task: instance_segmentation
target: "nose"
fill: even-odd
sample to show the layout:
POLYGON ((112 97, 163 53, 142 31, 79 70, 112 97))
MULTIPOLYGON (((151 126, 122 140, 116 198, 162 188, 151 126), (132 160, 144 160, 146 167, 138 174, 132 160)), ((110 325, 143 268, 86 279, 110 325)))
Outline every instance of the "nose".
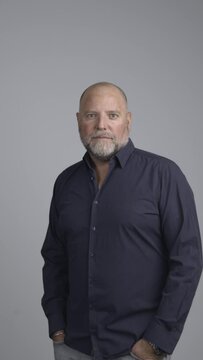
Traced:
POLYGON ((98 117, 97 122, 97 129, 100 130, 106 130, 107 128, 107 120, 104 114, 100 114, 98 117))

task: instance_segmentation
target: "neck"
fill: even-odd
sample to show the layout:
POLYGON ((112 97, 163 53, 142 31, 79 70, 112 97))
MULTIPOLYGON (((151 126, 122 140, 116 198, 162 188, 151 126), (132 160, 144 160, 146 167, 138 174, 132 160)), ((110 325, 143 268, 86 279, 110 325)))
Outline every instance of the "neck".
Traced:
POLYGON ((98 159, 91 155, 90 155, 94 164, 95 168, 97 183, 100 188, 103 184, 109 171, 109 161, 103 161, 98 159))

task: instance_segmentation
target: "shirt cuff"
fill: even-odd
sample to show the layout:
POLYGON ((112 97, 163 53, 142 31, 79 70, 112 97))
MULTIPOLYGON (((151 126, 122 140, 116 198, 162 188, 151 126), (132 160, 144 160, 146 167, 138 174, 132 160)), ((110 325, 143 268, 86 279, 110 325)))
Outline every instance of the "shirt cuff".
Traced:
POLYGON ((148 341, 153 343, 164 352, 168 354, 172 354, 180 337, 181 333, 180 331, 175 328, 171 329, 167 328, 162 324, 158 323, 155 319, 149 325, 146 331, 144 333, 142 337, 148 341))
POLYGON ((56 315, 49 316, 48 320, 49 330, 49 337, 51 338, 52 335, 57 331, 61 330, 65 330, 66 325, 64 319, 63 315, 59 314, 54 314, 56 315))

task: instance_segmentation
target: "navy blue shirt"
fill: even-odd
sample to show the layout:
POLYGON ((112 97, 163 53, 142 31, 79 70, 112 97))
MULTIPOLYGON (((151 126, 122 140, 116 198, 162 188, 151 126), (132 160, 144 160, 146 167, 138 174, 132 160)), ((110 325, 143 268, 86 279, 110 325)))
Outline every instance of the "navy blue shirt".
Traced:
POLYGON ((129 353, 131 348, 136 341, 143 337, 154 343, 167 353, 172 353, 180 336, 195 293, 202 269, 202 256, 200 235, 192 191, 185 177, 175 163, 165 158, 135 148, 130 139, 128 144, 118 152, 110 162, 110 171, 102 187, 98 189, 93 165, 87 152, 82 161, 64 170, 56 180, 50 211, 50 221, 42 252, 45 262, 43 270, 44 290, 42 305, 48 318, 50 335, 60 329, 66 330, 65 343, 71 347, 87 354, 94 353, 95 359, 110 358, 129 353))

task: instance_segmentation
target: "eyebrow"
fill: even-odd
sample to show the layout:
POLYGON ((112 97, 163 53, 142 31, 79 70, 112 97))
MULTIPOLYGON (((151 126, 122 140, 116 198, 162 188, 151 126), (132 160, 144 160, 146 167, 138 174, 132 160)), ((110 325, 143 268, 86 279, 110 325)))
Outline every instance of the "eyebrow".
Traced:
MULTIPOLYGON (((104 112, 109 113, 116 113, 121 114, 121 111, 119 110, 107 110, 104 112)), ((88 110, 84 112, 84 114, 93 113, 99 113, 99 111, 93 110, 88 110)))

